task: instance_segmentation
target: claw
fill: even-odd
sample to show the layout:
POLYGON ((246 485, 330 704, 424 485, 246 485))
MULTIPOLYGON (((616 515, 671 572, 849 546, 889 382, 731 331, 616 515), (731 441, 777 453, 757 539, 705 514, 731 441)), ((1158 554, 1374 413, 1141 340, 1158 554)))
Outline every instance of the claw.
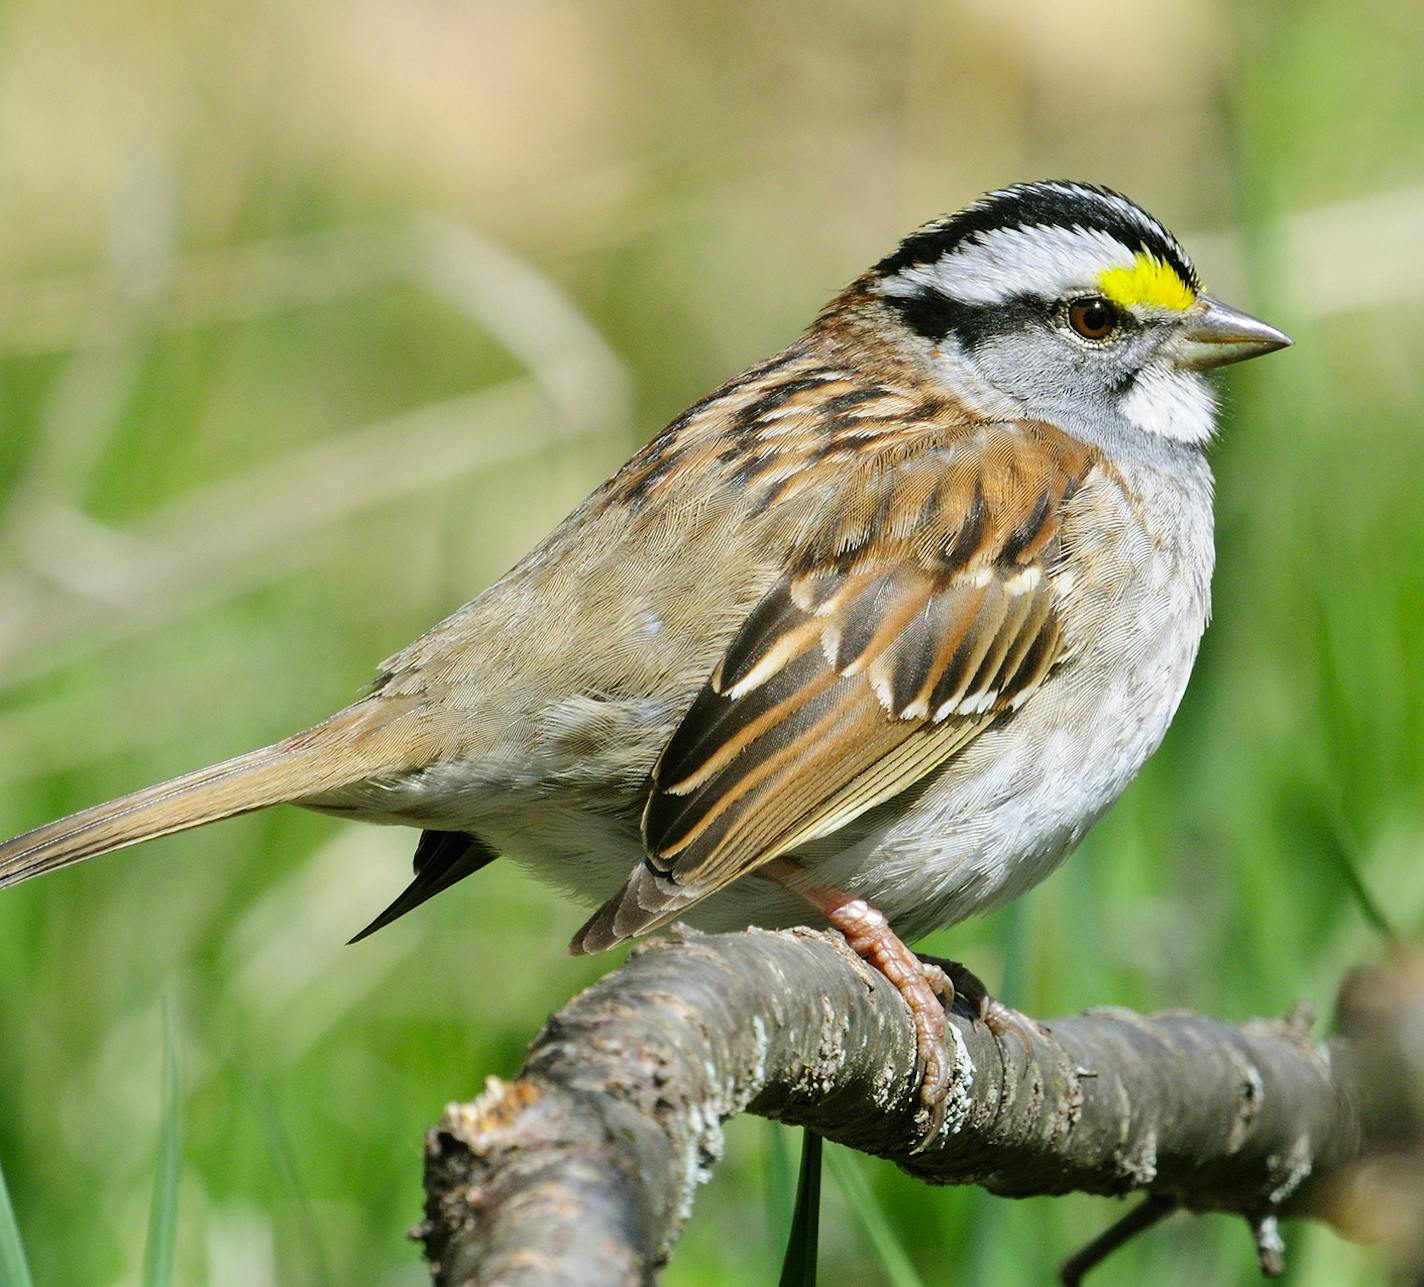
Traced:
POLYGON ((1033 1033, 1030 1027, 1031 1021, 992 996, 983 982, 962 963, 946 959, 921 957, 922 968, 927 971, 934 970, 944 976, 948 988, 947 1005, 956 1005, 976 1023, 983 1023, 997 1039, 1012 1035, 1022 1044, 1027 1054, 1032 1052, 1033 1033))
POLYGON ((922 965, 927 969, 933 967, 946 977, 950 990, 950 1004, 957 1004, 963 1013, 976 1022, 984 1022, 994 1031, 994 1013, 996 1009, 1006 1015, 1012 1013, 991 997, 987 988, 979 978, 961 962, 943 958, 921 957, 922 965))
POLYGON ((1032 1056, 1034 1034, 1031 1020, 992 997, 987 997, 982 1020, 994 1036, 1001 1041, 1007 1036, 1012 1036, 1022 1045, 1026 1060, 1032 1056))

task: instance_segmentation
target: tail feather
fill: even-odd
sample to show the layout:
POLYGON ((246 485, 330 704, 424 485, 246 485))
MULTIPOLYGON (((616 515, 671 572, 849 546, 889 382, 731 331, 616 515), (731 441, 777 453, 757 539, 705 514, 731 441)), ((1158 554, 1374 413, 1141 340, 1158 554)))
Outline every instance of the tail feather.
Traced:
POLYGON ((678 885, 666 874, 656 872, 645 862, 636 868, 620 890, 601 907, 575 934, 569 946, 572 955, 594 954, 661 927, 676 919, 713 890, 691 889, 678 885))
POLYGON ((280 742, 86 809, 0 844, 0 889, 123 847, 273 805, 293 801, 372 776, 384 766, 371 757, 371 739, 353 738, 352 707, 323 724, 280 742), (358 751, 353 740, 365 743, 358 751))

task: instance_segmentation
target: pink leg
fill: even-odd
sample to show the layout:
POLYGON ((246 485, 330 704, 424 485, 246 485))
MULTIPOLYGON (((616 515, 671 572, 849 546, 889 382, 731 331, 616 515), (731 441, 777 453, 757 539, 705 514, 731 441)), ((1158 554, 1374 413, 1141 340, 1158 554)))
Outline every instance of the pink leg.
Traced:
POLYGON ((878 971, 896 988, 909 1010, 916 1038, 917 1052, 923 1068, 922 1100, 931 1113, 931 1125, 926 1140, 938 1130, 948 1086, 949 1070, 945 1055, 946 1012, 940 997, 953 998, 953 985, 938 964, 923 962, 896 936, 884 915, 864 901, 829 886, 806 882, 803 869, 790 858, 777 858, 762 871, 807 900, 844 936, 849 947, 878 971))

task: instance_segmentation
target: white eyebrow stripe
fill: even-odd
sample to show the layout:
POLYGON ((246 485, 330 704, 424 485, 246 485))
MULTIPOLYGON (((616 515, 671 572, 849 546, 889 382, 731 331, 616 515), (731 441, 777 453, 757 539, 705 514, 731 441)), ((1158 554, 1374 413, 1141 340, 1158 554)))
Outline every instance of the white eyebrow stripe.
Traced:
POLYGON ((1032 227, 999 229, 976 236, 936 262, 911 266, 878 283, 879 293, 901 297, 923 294, 927 289, 968 304, 994 304, 1024 293, 1057 300, 1074 291, 1094 289, 1103 270, 1132 267, 1138 252, 1101 230, 1042 225, 1032 227))

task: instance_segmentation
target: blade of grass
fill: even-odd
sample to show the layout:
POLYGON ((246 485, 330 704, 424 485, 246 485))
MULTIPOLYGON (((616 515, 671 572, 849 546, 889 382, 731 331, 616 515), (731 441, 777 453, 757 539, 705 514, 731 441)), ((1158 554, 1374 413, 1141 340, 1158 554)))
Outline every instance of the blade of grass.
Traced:
POLYGON ((166 998, 163 1006, 162 1101, 159 1150, 144 1258, 142 1281, 145 1287, 169 1287, 173 1279, 182 1148, 181 1066, 175 1014, 172 1002, 166 998))
POLYGON ((822 1141, 820 1136, 806 1129, 803 1133, 803 1146, 794 1213, 778 1287, 815 1287, 817 1270, 821 1176, 822 1141))
POLYGON ((1334 843, 1331 854, 1350 893, 1364 919, 1388 944, 1397 944, 1400 940, 1390 921, 1370 890, 1361 872, 1362 858, 1359 844, 1345 818, 1343 807, 1338 799, 1332 802, 1329 821, 1334 843))
POLYGON ((767 1121, 763 1123, 764 1135, 763 1160, 764 1205, 772 1245, 783 1245, 789 1234, 793 1212, 790 1196, 793 1192, 793 1175, 787 1138, 789 1128, 777 1122, 767 1121))
POLYGON ((33 1287, 16 1217, 10 1201, 2 1169, 0 1169, 0 1287, 33 1287))
POLYGON ((872 1245, 880 1259, 891 1287, 924 1287, 923 1281, 914 1268, 882 1208, 853 1158, 842 1149, 833 1148, 826 1153, 829 1169, 851 1206, 859 1216, 872 1245))
POLYGON ((322 1227, 304 1184, 296 1152, 271 1092, 247 1063, 244 1067, 244 1077, 277 1167, 289 1187, 304 1235, 299 1241, 306 1254, 309 1281, 317 1287, 330 1287, 334 1280, 320 1231, 322 1227))

